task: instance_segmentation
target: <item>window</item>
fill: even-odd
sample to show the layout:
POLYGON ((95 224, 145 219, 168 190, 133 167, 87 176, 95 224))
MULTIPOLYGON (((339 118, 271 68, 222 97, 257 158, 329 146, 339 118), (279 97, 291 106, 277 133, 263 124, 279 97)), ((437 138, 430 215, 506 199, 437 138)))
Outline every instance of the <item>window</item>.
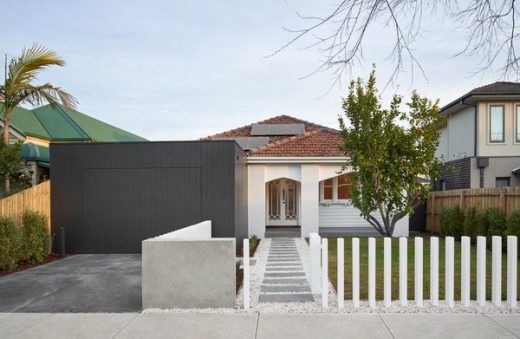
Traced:
POLYGON ((510 185, 510 177, 497 177, 496 180, 496 187, 509 187, 510 185))
POLYGON ((440 180, 439 187, 441 191, 445 191, 446 189, 446 181, 444 180, 440 180))
POLYGON ((333 178, 332 178, 324 181, 323 186, 323 200, 333 200, 333 178))
POLYGON ((335 202, 348 200, 352 199, 352 174, 344 174, 339 176, 325 180, 321 183, 320 187, 320 191, 321 201, 328 202, 335 202))
POLYGON ((344 200, 351 199, 352 197, 352 175, 350 174, 344 174, 337 177, 338 186, 337 193, 337 200, 344 200))
POLYGON ((516 142, 520 142, 520 105, 517 105, 516 108, 516 142))
POLYGON ((504 129, 504 105, 491 105, 490 108, 490 142, 505 142, 504 129))

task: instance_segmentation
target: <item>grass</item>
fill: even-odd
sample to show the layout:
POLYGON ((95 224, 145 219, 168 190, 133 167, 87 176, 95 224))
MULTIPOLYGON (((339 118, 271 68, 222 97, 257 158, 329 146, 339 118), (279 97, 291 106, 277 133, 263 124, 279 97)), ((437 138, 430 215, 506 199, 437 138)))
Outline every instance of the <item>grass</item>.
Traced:
MULTIPOLYGON (((430 234, 410 235, 408 242, 408 300, 414 300, 414 236, 423 236, 423 299, 429 299, 430 291, 430 234)), ((368 299, 368 238, 360 238, 360 299, 368 299)), ((345 299, 352 299, 352 262, 351 258, 352 248, 351 238, 345 238, 345 262, 344 269, 345 299)), ((376 299, 383 300, 383 238, 376 238, 376 299)), ((392 243, 392 299, 399 299, 399 249, 398 238, 393 238, 392 243)), ((329 238, 329 277, 335 288, 337 288, 337 238, 329 238)), ((439 300, 444 299, 445 271, 445 246, 443 238, 439 238, 439 300)), ((461 270, 461 241, 455 241, 455 300, 460 300, 461 270)), ((476 245, 471 246, 471 300, 476 299, 476 245)), ((486 258, 486 299, 491 299, 491 271, 492 267, 491 260, 491 251, 487 249, 486 258)), ((507 282, 506 275, 507 257, 504 251, 502 258, 502 300, 506 299, 507 291, 506 286, 507 282)), ((517 293, 520 297, 520 287, 517 293)))

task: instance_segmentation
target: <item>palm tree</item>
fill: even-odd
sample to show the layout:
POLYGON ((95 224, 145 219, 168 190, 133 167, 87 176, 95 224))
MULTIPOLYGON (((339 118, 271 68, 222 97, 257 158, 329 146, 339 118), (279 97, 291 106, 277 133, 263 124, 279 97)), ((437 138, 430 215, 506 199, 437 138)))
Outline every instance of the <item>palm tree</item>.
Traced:
MULTIPOLYGON (((27 103, 34 106, 38 106, 47 103, 54 105, 61 104, 67 108, 74 108, 77 102, 74 97, 60 88, 48 83, 41 85, 33 85, 31 81, 35 80, 39 72, 52 65, 61 66, 65 65, 64 60, 58 56, 55 52, 35 43, 31 48, 27 49, 23 48, 20 56, 13 58, 8 62, 6 56, 5 65, 5 71, 4 84, 0 86, 0 99, 3 103, 2 114, 4 124, 3 137, 5 145, 9 145, 9 138, 10 116, 15 107, 23 103, 27 103)), ((6 175, 5 184, 6 193, 10 191, 9 177, 6 175)))

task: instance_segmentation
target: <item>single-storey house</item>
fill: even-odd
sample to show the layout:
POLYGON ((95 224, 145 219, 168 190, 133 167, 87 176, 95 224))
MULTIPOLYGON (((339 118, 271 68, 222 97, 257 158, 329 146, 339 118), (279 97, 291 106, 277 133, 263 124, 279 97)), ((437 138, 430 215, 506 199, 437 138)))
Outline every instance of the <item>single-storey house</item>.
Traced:
MULTIPOLYGON (((339 149, 343 141, 340 132, 335 129, 285 115, 281 115, 266 120, 206 137, 205 140, 234 140, 247 152, 248 220, 249 234, 262 237, 282 230, 288 234, 306 237, 313 232, 318 232, 323 235, 376 235, 377 233, 369 223, 360 216, 360 211, 351 205, 351 182, 348 178, 350 169, 342 170, 348 157, 339 149)), ((396 226, 394 236, 408 235, 408 218, 404 217, 396 226)), ((374 213, 375 217, 380 218, 378 213, 374 213)))

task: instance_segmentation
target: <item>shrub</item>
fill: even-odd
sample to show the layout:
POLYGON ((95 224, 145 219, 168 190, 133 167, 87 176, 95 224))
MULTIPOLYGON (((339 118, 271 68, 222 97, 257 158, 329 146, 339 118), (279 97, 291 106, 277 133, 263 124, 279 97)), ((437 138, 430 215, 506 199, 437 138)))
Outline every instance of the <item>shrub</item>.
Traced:
POLYGON ((463 229, 463 235, 471 237, 473 240, 477 234, 478 226, 481 221, 480 215, 478 213, 476 209, 477 208, 471 207, 466 212, 466 214, 464 218, 463 229))
POLYGON ((476 226, 475 232, 475 236, 488 236, 489 219, 487 211, 482 212, 484 213, 478 213, 477 218, 478 218, 478 222, 476 226))
POLYGON ((497 208, 491 208, 487 210, 488 226, 488 236, 494 236, 492 235, 501 236, 505 234, 506 228, 506 215, 497 208))
POLYGON ((15 268, 20 259, 21 252, 23 244, 23 236, 21 230, 11 218, 0 217, 0 270, 10 270, 15 268))
POLYGON ((507 234, 515 236, 520 237, 520 210, 515 210, 517 211, 512 212, 510 216, 507 219, 507 234))
POLYGON ((36 212, 30 211, 26 211, 23 215, 24 250, 23 259, 34 262, 41 263, 49 253, 50 247, 50 237, 48 233, 46 220, 44 216, 36 212))
POLYGON ((456 205, 455 206, 443 209, 441 212, 440 220, 441 224, 441 231, 442 235, 447 236, 459 237, 463 234, 464 218, 464 214, 460 206, 456 205))

